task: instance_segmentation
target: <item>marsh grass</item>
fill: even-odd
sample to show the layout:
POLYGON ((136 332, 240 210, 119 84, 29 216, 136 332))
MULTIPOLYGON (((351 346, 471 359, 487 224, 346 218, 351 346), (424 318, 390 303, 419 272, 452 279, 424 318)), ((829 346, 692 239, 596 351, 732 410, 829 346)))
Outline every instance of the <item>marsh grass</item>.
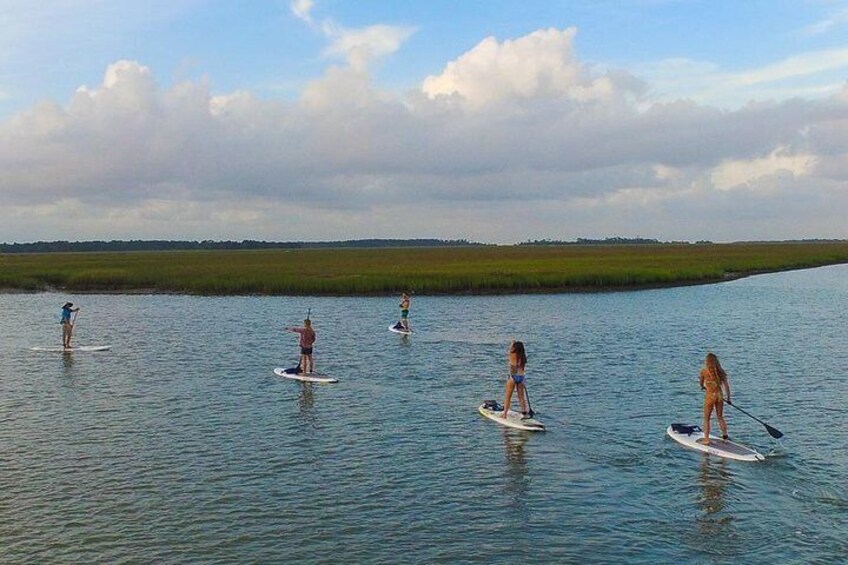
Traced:
POLYGON ((93 253, 0 254, 0 288, 34 290, 55 288, 71 291, 151 291, 217 295, 240 294, 307 295, 375 295, 411 290, 424 294, 519 293, 561 291, 601 291, 711 282, 757 273, 848 262, 848 242, 809 243, 776 243, 684 245, 451 247, 437 248, 261 250, 93 253))

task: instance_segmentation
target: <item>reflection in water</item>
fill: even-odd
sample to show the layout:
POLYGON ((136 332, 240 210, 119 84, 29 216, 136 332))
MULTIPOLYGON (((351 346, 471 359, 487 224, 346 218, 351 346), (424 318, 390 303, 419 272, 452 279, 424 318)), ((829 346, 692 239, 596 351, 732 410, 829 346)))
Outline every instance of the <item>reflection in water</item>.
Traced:
POLYGON ((300 393, 298 399, 298 408, 300 417, 304 420, 314 423, 315 419, 314 406, 314 396, 312 383, 306 382, 300 382, 300 393))
POLYGON ((63 370, 64 376, 68 377, 73 376, 72 370, 74 362, 74 356, 72 352, 62 352, 63 364, 63 370))
POLYGON ((518 520, 518 525, 529 525, 529 505, 527 499, 529 488, 529 474, 524 446, 528 439, 527 433, 514 431, 504 428, 503 433, 507 463, 505 471, 505 492, 507 496, 507 503, 510 509, 510 515, 518 520))
POLYGON ((300 396, 297 397, 297 407, 301 416, 305 416, 311 413, 315 405, 315 396, 312 390, 312 383, 302 382, 300 384, 300 396))
POLYGON ((705 455, 702 460, 698 477, 701 488, 696 500, 696 505, 704 512, 698 516, 698 530, 702 536, 702 541, 715 544, 717 540, 722 540, 732 533, 732 517, 726 511, 726 490, 732 483, 731 476, 723 459, 710 457, 705 455))

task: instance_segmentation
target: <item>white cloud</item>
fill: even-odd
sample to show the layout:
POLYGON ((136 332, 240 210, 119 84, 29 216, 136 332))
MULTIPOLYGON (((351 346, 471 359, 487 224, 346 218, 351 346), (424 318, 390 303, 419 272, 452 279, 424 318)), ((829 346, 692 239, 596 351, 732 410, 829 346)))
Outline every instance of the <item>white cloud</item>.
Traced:
POLYGON ((314 0, 292 0, 291 7, 292 13, 298 18, 308 23, 312 23, 311 12, 314 6, 314 0))
POLYGON ((835 49, 801 54, 791 57, 772 65, 746 72, 730 75, 731 80, 738 85, 744 86, 775 82, 807 76, 819 74, 826 71, 848 68, 848 49, 835 49))
POLYGON ((247 90, 213 94, 204 80, 160 85, 152 69, 132 60, 110 64, 100 85, 81 87, 66 103, 42 102, 0 124, 0 241, 51 238, 169 237, 298 239, 439 236, 506 242, 538 237, 568 238, 590 235, 639 235, 672 239, 746 239, 758 237, 848 237, 848 228, 838 212, 848 208, 848 88, 829 99, 760 103, 725 111, 692 101, 654 102, 639 98, 639 84, 620 71, 599 72, 579 61, 573 48, 573 31, 547 30, 509 41, 486 40, 453 61, 437 79, 406 95, 376 90, 367 69, 336 65, 306 87, 297 101, 262 100, 247 90))
POLYGON ((347 28, 337 23, 332 18, 326 18, 319 23, 312 20, 311 13, 314 6, 314 0, 294 0, 291 4, 292 11, 297 17, 322 33, 328 39, 329 44, 324 53, 327 57, 336 57, 344 60, 352 67, 362 72, 374 61, 395 53, 407 39, 415 33, 416 29, 410 26, 380 24, 359 28, 347 28))
POLYGON ((343 57, 353 68, 364 69, 373 61, 395 53, 401 46, 415 31, 413 27, 403 26, 376 25, 358 29, 352 29, 332 28, 327 31, 332 44, 325 50, 328 55, 343 57))
POLYGON ((493 37, 486 38, 472 49, 447 65, 441 74, 427 77, 422 86, 423 92, 431 98, 457 96, 470 106, 476 108, 511 100, 530 100, 543 98, 571 100, 577 103, 606 102, 623 92, 611 76, 596 76, 578 61, 573 46, 576 28, 562 30, 552 29, 536 31, 518 39, 499 42, 493 37))
POLYGON ((802 153, 793 154, 785 147, 780 147, 764 157, 744 160, 726 160, 712 170, 711 177, 712 181, 718 190, 728 190, 741 187, 750 188, 757 188, 757 183, 767 177, 773 178, 779 175, 789 175, 792 179, 796 179, 806 174, 814 167, 816 159, 813 155, 802 153))
POLYGON ((848 49, 832 49, 799 54, 759 68, 736 71, 727 71, 712 63, 679 58, 669 59, 639 66, 634 72, 651 84, 651 95, 667 100, 686 98, 702 103, 732 108, 738 108, 753 100, 785 100, 795 97, 816 97, 821 98, 832 95, 839 91, 848 73, 848 49))
POLYGON ((842 25, 848 24, 848 7, 835 12, 828 17, 806 26, 801 30, 804 35, 820 35, 825 34, 842 25))
POLYGON ((656 179, 660 181, 674 181, 680 179, 683 173, 678 168, 672 167, 662 164, 655 164, 653 169, 656 179))

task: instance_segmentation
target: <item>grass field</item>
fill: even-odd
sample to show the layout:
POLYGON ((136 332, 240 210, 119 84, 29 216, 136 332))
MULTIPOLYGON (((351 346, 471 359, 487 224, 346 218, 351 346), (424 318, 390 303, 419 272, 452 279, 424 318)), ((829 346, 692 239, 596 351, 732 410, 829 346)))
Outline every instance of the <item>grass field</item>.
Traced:
POLYGON ((61 289, 71 291, 168 292, 217 295, 240 294, 309 295, 376 295, 411 290, 423 294, 512 293, 621 290, 657 286, 713 282, 755 273, 809 267, 848 262, 848 242, 705 244, 692 245, 552 246, 455 247, 433 248, 270 250, 255 251, 190 251, 105 253, 0 254, 0 288, 28 290, 61 289))

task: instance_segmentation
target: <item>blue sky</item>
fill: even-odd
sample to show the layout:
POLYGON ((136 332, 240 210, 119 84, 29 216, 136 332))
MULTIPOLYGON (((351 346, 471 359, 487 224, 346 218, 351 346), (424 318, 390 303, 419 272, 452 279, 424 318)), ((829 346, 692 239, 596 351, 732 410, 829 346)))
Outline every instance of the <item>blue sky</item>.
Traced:
POLYGON ((0 240, 119 238, 125 237, 304 239, 372 237, 464 237, 496 242, 611 235, 713 240, 848 237, 845 222, 833 211, 847 204, 845 135, 848 68, 848 2, 835 0, 711 1, 683 0, 556 1, 378 1, 304 0, 243 3, 205 0, 49 0, 0 2, 0 163, 6 171, 0 191, 8 205, 0 212, 0 240), (274 216, 294 213, 301 218, 281 225, 274 216))
MULTIPOLYGON (((375 70, 376 83, 393 89, 415 88, 420 81, 489 35, 502 40, 519 37, 538 29, 578 27, 577 51, 587 64, 642 69, 673 58, 711 64, 727 72, 760 68, 803 53, 848 48, 848 3, 824 0, 794 0, 698 1, 694 0, 472 1, 317 1, 310 12, 316 20, 329 19, 353 29, 380 23, 415 28, 415 34, 375 70)), ((139 2, 129 1, 46 1, 38 3, 14 0, 0 3, 0 9, 13 31, 0 45, 2 60, 0 115, 5 117, 44 98, 65 101, 77 86, 99 82, 107 65, 119 59, 136 60, 154 69, 160 81, 207 76, 215 92, 249 89, 267 97, 295 97, 304 83, 319 76, 332 61, 322 54, 327 39, 294 16, 287 1, 247 2, 188 0, 139 2)), ((845 67, 811 77, 796 77, 794 85, 832 85, 848 78, 845 67)))

